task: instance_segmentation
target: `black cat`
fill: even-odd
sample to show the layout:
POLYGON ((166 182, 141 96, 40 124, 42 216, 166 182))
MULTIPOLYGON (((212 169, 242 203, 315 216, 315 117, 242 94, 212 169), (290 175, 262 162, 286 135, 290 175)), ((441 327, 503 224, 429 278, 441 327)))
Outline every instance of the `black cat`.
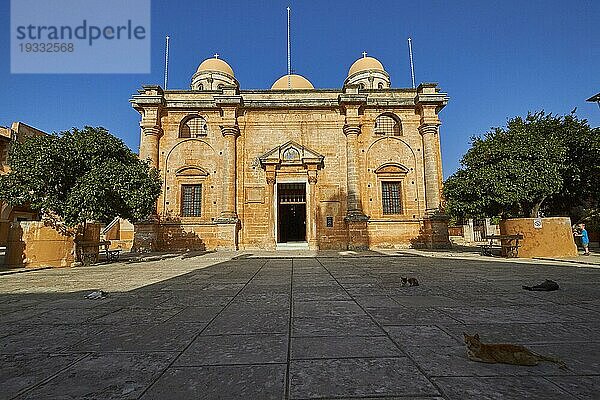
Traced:
POLYGON ((559 284, 551 280, 544 280, 546 281, 538 285, 530 287, 528 286, 522 286, 523 289, 533 291, 552 291, 559 290, 559 284))

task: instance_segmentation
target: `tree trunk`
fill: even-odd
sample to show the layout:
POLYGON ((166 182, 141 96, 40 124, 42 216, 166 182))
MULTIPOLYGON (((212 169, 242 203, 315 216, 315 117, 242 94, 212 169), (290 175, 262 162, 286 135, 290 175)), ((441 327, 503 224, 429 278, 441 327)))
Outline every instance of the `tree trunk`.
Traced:
POLYGON ((547 196, 545 196, 535 203, 534 204, 530 214, 530 218, 537 218, 539 213, 540 208, 546 197, 547 196))

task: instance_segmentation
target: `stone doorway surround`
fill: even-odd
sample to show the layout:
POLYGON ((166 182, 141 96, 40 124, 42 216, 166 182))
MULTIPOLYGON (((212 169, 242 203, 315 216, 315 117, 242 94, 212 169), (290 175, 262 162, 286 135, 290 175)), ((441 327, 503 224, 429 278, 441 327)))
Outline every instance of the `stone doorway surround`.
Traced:
POLYGON ((316 188, 318 171, 323 165, 324 156, 293 141, 289 141, 276 147, 259 157, 260 162, 266 173, 267 192, 271 209, 269 224, 270 241, 273 249, 278 248, 278 196, 276 192, 277 184, 282 183, 304 183, 306 187, 306 235, 307 249, 318 250, 316 226, 316 188))

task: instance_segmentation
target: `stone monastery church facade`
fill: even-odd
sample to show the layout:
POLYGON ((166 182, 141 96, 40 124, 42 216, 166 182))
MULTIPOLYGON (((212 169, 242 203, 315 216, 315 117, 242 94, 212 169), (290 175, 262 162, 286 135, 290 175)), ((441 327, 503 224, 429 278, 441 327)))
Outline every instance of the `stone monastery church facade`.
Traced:
POLYGON ((223 59, 211 58, 202 62, 192 77, 190 90, 164 90, 158 86, 145 86, 129 100, 141 116, 140 158, 147 159, 160 170, 163 186, 155 217, 136 226, 134 248, 158 250, 191 249, 357 249, 407 247, 414 245, 438 246, 448 244, 447 221, 440 211, 442 178, 438 115, 449 99, 435 84, 424 83, 415 89, 391 89, 389 76, 378 59, 364 56, 352 64, 342 89, 315 89, 307 79, 299 75, 285 75, 275 82, 270 90, 242 90, 232 69, 223 59))

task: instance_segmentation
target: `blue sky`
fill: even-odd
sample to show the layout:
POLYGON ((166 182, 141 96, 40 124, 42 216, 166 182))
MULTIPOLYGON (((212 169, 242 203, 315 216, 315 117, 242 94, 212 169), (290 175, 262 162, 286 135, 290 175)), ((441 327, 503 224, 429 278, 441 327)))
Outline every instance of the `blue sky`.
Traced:
POLYGON ((286 6, 292 7, 292 65, 296 72, 307 77, 318 88, 338 88, 342 86, 349 67, 364 51, 381 61, 390 75, 393 87, 411 87, 407 39, 412 36, 416 82, 437 82, 451 99, 441 114, 441 132, 444 175, 448 176, 458 168, 460 158, 469 147, 470 137, 506 123, 507 118, 542 109, 564 115, 576 107, 578 116, 587 119, 592 126, 600 126, 600 107, 584 100, 600 91, 600 35, 597 28, 600 17, 600 1, 381 1, 332 0, 322 1, 152 1, 151 74, 10 74, 9 49, 9 1, 3 0, 0 6, 0 23, 3 27, 0 43, 0 126, 19 120, 49 132, 88 125, 105 127, 137 151, 139 143, 139 114, 130 107, 128 100, 143 84, 163 84, 164 36, 171 35, 169 89, 189 89, 190 78, 201 61, 217 52, 232 66, 242 89, 268 89, 277 78, 286 73, 286 6))

